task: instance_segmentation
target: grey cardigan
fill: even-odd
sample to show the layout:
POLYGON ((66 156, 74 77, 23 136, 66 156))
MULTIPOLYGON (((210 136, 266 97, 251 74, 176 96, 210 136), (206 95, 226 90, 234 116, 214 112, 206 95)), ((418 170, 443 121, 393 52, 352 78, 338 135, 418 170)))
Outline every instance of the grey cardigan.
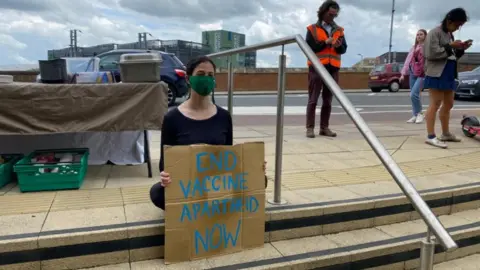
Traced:
POLYGON ((424 55, 426 59, 424 68, 426 76, 435 77, 440 77, 446 64, 448 58, 453 55, 458 59, 464 54, 464 50, 459 50, 451 48, 449 44, 453 41, 453 36, 449 33, 443 30, 442 26, 438 26, 429 31, 426 38, 424 45, 424 55))

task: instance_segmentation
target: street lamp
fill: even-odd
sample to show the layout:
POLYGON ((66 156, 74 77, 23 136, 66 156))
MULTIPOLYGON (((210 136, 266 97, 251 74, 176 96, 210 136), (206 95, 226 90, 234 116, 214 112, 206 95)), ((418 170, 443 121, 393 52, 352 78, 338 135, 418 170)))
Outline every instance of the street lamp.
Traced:
POLYGON ((390 27, 390 33, 389 46, 388 63, 391 63, 392 61, 392 52, 391 54, 392 48, 392 44, 393 26, 394 17, 395 7, 395 0, 392 0, 391 20, 390 27))
POLYGON ((358 66, 363 67, 364 62, 363 64, 364 57, 363 54, 362 54, 358 53, 360 54, 356 54, 361 57, 360 64, 360 65, 358 66))

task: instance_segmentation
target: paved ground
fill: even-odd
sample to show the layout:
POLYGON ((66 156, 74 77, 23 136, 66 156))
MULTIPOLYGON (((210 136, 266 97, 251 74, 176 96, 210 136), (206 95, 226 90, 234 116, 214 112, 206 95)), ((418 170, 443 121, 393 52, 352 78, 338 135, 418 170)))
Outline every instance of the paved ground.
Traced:
MULTIPOLYGON (((347 92, 347 96, 356 109, 367 122, 382 122, 405 121, 411 117, 411 104, 408 92, 389 93, 347 92)), ((236 126, 255 126, 276 125, 277 103, 277 98, 275 94, 262 94, 238 94, 234 96, 233 105, 233 117, 236 126), (252 116, 256 117, 254 122, 252 116)), ((305 115, 307 100, 307 95, 290 93, 286 95, 284 112, 285 118, 285 125, 293 125, 297 126, 305 124, 305 115)), ((470 115, 480 115, 480 102, 472 100, 465 100, 463 101, 456 101, 455 106, 452 111, 452 118, 461 118, 463 114, 470 115)), ((347 124, 352 122, 335 99, 332 111, 332 124, 347 124)), ((216 103, 221 106, 227 107, 227 95, 216 95, 216 103)), ((422 99, 424 110, 428 108, 428 96, 424 93, 422 99)), ((321 100, 317 109, 317 116, 319 113, 321 100)))
MULTIPOLYGON (((359 113, 367 123, 376 123, 389 124, 393 122, 400 123, 405 123, 411 116, 411 111, 391 112, 384 111, 382 112, 376 112, 360 111, 359 113)), ((247 127, 250 126, 275 126, 277 117, 276 115, 260 114, 239 115, 234 112, 233 119, 235 126, 247 127)), ((463 109, 461 110, 452 110, 451 115, 452 119, 459 119, 451 122, 452 127, 460 127, 460 120, 463 115, 467 115, 480 116, 480 109, 463 109)), ((330 122, 332 129, 336 129, 339 126, 351 123, 354 123, 345 112, 337 112, 333 111, 330 122)), ((284 126, 294 126, 297 128, 304 129, 305 121, 305 117, 304 113, 301 115, 291 115, 285 114, 284 119, 284 126)), ((424 129, 425 125, 423 122, 423 124, 409 125, 413 128, 417 128, 424 129)), ((316 125, 319 125, 319 114, 317 111, 316 118, 316 125)))
MULTIPOLYGON (((305 139, 302 128, 295 126, 285 127, 282 180, 282 185, 286 198, 295 200, 295 192, 304 190, 388 181, 392 179, 370 148, 352 124, 331 126, 340 133, 336 139, 326 138, 305 139)), ((157 164, 160 155, 158 147, 160 135, 157 133, 153 135, 152 152, 154 175, 153 179, 146 178, 146 166, 91 166, 81 191, 67 191, 21 194, 16 184, 11 184, 0 190, 0 215, 15 215, 29 213, 42 213, 94 208, 117 207, 140 204, 150 206, 148 193, 149 187, 158 180, 157 164)), ((463 142, 449 144, 449 149, 437 149, 424 144, 424 125, 414 125, 398 122, 389 124, 379 123, 370 123, 371 127, 404 171, 408 177, 427 177, 440 174, 448 174, 477 169, 480 158, 480 140, 464 138, 463 142)), ((265 141, 267 166, 267 175, 273 179, 275 144, 275 126, 252 126, 250 127, 235 127, 235 142, 256 141, 265 141)), ((268 193, 272 192, 273 182, 269 183, 268 193)), ((457 118, 453 123, 459 123, 457 118)), ((457 133, 462 131, 456 128, 457 133)))
MULTIPOLYGON (((371 93, 365 92, 357 93, 347 92, 346 95, 354 105, 359 107, 366 106, 384 106, 382 107, 397 106, 411 108, 411 103, 408 92, 388 93, 390 92, 380 93, 371 93)), ((234 96, 234 106, 245 107, 250 107, 277 106, 277 96, 275 92, 270 94, 252 95, 243 94, 234 96)), ((305 92, 301 94, 287 94, 285 98, 285 106, 304 106, 307 104, 308 96, 305 92)), ((480 107, 480 102, 477 100, 462 100, 455 103, 458 106, 467 105, 480 107)), ((227 95, 216 95, 215 98, 218 105, 227 106, 227 95)), ((428 93, 422 93, 422 101, 424 105, 428 105, 429 102, 428 97, 428 93)), ((333 106, 338 106, 340 105, 335 99, 334 101, 333 106)))

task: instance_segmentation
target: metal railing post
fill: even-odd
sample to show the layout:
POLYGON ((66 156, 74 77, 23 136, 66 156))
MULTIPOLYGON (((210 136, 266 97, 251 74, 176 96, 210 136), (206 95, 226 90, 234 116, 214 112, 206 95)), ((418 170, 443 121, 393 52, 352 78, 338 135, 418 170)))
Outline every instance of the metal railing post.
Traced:
POLYGON ((234 79, 233 73, 233 69, 232 58, 233 57, 229 56, 227 62, 228 74, 227 81, 227 85, 228 97, 227 102, 228 110, 231 115, 233 115, 233 77, 234 79))
MULTIPOLYGON (((429 238, 425 241, 429 243, 432 234, 436 235, 436 240, 449 252, 455 250, 458 246, 423 199, 392 157, 372 131, 337 83, 319 61, 317 57, 300 34, 281 38, 256 44, 214 53, 207 55, 210 57, 216 57, 231 56, 236 54, 270 48, 278 46, 282 46, 282 54, 280 57, 278 101, 277 110, 277 124, 275 178, 275 186, 274 199, 268 202, 275 204, 283 203, 281 197, 281 182, 282 160, 283 134, 283 129, 286 59, 283 51, 286 44, 297 43, 308 59, 313 62, 313 66, 324 82, 329 88, 370 146, 403 192, 413 205, 428 226, 429 230, 429 238)), ((233 96, 233 69, 231 74, 231 89, 229 99, 231 100, 233 96)), ((430 249, 425 248, 424 254, 432 254, 430 249)), ((425 263, 431 259, 425 259, 425 263)), ((230 100, 228 104, 233 104, 230 100)))
POLYGON ((278 205, 287 203, 286 200, 281 200, 281 183, 282 169, 283 147, 284 116, 285 83, 286 57, 284 54, 284 45, 282 45, 282 53, 279 57, 278 82, 277 108, 276 131, 275 165, 274 188, 274 195, 273 200, 268 200, 270 204, 278 205))
POLYGON ((435 245, 435 241, 431 239, 432 233, 430 228, 428 228, 427 233, 426 239, 423 240, 421 244, 420 266, 420 270, 433 270, 434 257, 435 245))
POLYGON ((429 228, 433 230, 438 239, 445 248, 452 250, 458 247, 456 244, 427 204, 422 198, 409 180, 384 146, 369 127, 337 83, 321 63, 317 59, 318 59, 301 35, 297 35, 296 40, 301 49, 312 62, 315 71, 319 74, 323 81, 331 91, 347 114, 354 123, 367 142, 378 157, 387 170, 406 196, 412 203, 429 228))

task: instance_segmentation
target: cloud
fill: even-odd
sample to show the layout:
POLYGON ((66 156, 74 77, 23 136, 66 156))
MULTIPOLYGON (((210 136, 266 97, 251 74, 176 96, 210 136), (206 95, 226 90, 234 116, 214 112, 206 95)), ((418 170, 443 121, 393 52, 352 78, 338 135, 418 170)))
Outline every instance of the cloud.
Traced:
MULTIPOLYGON (((137 32, 148 32, 158 39, 170 40, 175 39, 189 40, 197 42, 201 41, 201 31, 222 29, 245 33, 247 45, 295 34, 305 35, 307 25, 316 22, 316 12, 321 2, 316 0, 244 0, 240 1, 226 0, 83 0, 70 1, 58 0, 1 0, 0 5, 0 60, 0 64, 22 64, 46 58, 48 49, 67 47, 69 43, 69 30, 78 29, 82 31, 78 36, 78 45, 85 46, 107 43, 137 42, 137 32)), ((388 51, 392 2, 387 0, 339 0, 342 9, 336 22, 344 27, 348 44, 348 51, 343 57, 343 66, 350 66, 360 60, 359 53, 366 57, 374 57, 388 51)), ((393 51, 406 51, 411 47, 417 29, 422 28, 430 29, 438 24, 448 10, 461 5, 469 12, 470 20, 455 37, 462 39, 471 38, 475 40, 480 32, 480 7, 477 0, 463 0, 454 2, 445 0, 396 0, 393 39, 393 51)), ((258 51, 258 66, 277 66, 281 47, 258 51)), ((285 49, 290 67, 306 67, 306 60, 297 45, 287 45, 285 49)), ((475 43, 470 51, 480 51, 479 43, 475 43)))
POLYGON ((22 64, 35 64, 36 61, 30 60, 20 55, 16 54, 10 56, 8 57, 16 61, 17 63, 22 64))
POLYGON ((21 50, 26 48, 27 46, 27 44, 20 42, 10 35, 4 34, 0 34, 0 46, 9 47, 7 48, 21 50))

